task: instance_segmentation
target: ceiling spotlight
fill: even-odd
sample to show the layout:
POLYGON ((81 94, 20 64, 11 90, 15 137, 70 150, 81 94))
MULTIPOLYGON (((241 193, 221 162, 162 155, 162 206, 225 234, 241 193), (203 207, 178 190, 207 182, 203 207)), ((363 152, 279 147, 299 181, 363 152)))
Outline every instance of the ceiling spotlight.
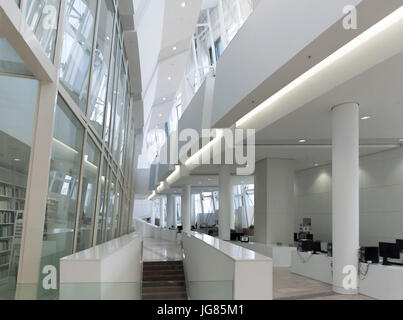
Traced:
POLYGON ((172 78, 170 75, 168 78, 169 81, 173 79, 172 78))
POLYGON ((183 8, 186 7, 186 3, 184 0, 181 4, 182 9, 183 8))
POLYGON ((317 167, 320 165, 317 163, 315 163, 314 166, 317 167))
POLYGON ((300 138, 299 143, 305 143, 308 141, 305 139, 301 139, 300 138))
POLYGON ((400 138, 399 141, 402 142, 403 142, 403 138, 400 138))
POLYGON ((176 51, 177 49, 177 47, 175 45, 172 49, 174 50, 172 51, 176 51))
POLYGON ((360 118, 362 119, 360 120, 368 120, 372 118, 369 116, 364 116, 360 118))
POLYGON ((166 98, 164 97, 161 99, 164 101, 166 101, 166 98))
POLYGON ((14 161, 16 162, 20 162, 22 160, 18 158, 15 158, 14 161))

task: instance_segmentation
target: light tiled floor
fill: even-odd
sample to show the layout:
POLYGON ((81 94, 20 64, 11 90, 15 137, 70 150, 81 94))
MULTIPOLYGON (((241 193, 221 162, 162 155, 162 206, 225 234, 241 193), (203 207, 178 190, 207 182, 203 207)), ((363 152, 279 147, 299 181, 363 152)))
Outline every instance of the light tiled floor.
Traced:
POLYGON ((143 238, 143 259, 145 262, 158 261, 175 261, 182 260, 181 246, 179 242, 168 241, 160 239, 150 238, 143 238))
POLYGON ((279 300, 371 300, 373 299, 362 295, 340 295, 336 294, 332 291, 332 287, 328 284, 291 273, 288 268, 273 268, 273 285, 274 299, 279 300))

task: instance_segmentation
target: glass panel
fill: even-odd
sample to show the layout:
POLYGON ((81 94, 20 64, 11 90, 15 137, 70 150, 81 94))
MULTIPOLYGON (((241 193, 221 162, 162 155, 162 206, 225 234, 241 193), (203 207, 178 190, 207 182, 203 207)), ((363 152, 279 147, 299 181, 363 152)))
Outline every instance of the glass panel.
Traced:
POLYGON ((82 111, 86 112, 88 90, 91 59, 97 3, 97 0, 67 0, 66 6, 65 27, 63 38, 63 43, 61 61, 60 79, 61 83, 82 111))
POLYGON ((114 16, 114 6, 112 0, 102 0, 100 10, 100 19, 103 23, 99 23, 96 46, 93 68, 92 81, 90 93, 89 110, 89 116, 90 122, 94 127, 98 134, 102 137, 103 131, 105 103, 108 82, 110 57, 111 57, 112 39, 114 16))
POLYGON ((83 170, 83 176, 81 194, 80 214, 78 228, 76 251, 77 252, 84 250, 92 246, 92 240, 94 220, 97 198, 98 177, 100 160, 101 155, 99 150, 96 146, 92 139, 88 137, 86 143, 83 170))
POLYGON ((117 81, 119 70, 119 64, 116 64, 116 57, 120 55, 119 43, 118 42, 119 37, 116 29, 115 28, 114 42, 114 46, 112 55, 111 60, 112 58, 113 64, 111 70, 110 80, 108 86, 108 92, 109 92, 107 100, 107 104, 105 120, 105 135, 104 142, 105 140, 105 145, 109 147, 110 141, 111 131, 112 107, 115 100, 116 95, 115 84, 117 81))
POLYGON ((124 96, 125 98, 125 76, 123 60, 121 62, 121 70, 120 74, 119 81, 117 96, 116 111, 114 120, 114 124, 113 147, 113 158, 118 162, 119 141, 120 137, 122 122, 123 113, 125 101, 124 96))
POLYGON ((7 298, 8 290, 15 288, 19 261, 25 199, 33 131, 39 84, 37 80, 6 76, 0 76, 0 196, 0 299, 7 298))
POLYGON ((119 182, 118 185, 116 196, 116 201, 114 219, 114 223, 113 225, 114 229, 113 234, 113 238, 115 238, 119 237, 119 230, 120 216, 121 210, 122 194, 122 190, 119 182))
MULTIPOLYGON (((63 100, 59 97, 57 103, 56 111, 54 136, 52 146, 51 163, 49 179, 48 195, 44 229, 41 268, 46 265, 53 265, 59 268, 59 259, 72 254, 75 222, 78 198, 78 189, 82 156, 83 139, 84 129, 72 113, 63 100)), ((40 279, 41 284, 43 276, 41 272, 40 279)))
POLYGON ((124 109, 124 116, 122 120, 121 135, 119 162, 120 167, 123 171, 124 167, 124 159, 125 151, 128 146, 127 145, 127 135, 126 131, 128 127, 129 117, 130 98, 130 94, 129 85, 127 84, 125 100, 124 109))
POLYGON ((24 62, 11 46, 8 41, 4 38, 0 38, 0 72, 5 73, 17 74, 24 75, 32 76, 32 74, 25 64, 24 62))
POLYGON ((106 233, 107 237, 106 239, 107 241, 112 240, 112 222, 115 206, 115 194, 116 182, 116 178, 114 174, 112 174, 109 187, 109 200, 107 217, 106 224, 106 233))
POLYGON ((27 23, 36 36, 47 56, 53 61, 57 32, 58 22, 60 7, 60 0, 27 0, 26 19, 27 23))
POLYGON ((102 169, 101 185, 100 202, 100 208, 98 216, 97 238, 97 245, 101 244, 103 241, 103 225, 104 217, 106 212, 107 200, 107 181, 108 165, 106 161, 106 159, 104 159, 102 169))

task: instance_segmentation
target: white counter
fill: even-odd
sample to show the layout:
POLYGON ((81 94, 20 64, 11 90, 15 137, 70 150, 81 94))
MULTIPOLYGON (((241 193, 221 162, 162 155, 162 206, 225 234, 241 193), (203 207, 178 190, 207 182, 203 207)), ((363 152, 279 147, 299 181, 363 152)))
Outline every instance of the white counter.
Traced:
POLYGON ((207 235, 193 232, 183 234, 184 262, 185 271, 189 292, 190 298, 195 300, 202 299, 228 299, 241 300, 245 299, 252 300, 271 300, 273 295, 272 272, 272 259, 268 257, 226 241, 213 237, 207 235))
POLYGON ((254 242, 243 243, 239 241, 231 241, 235 244, 254 251, 266 256, 272 258, 273 262, 273 267, 291 267, 291 253, 297 250, 297 247, 281 246, 270 244, 266 244, 254 242))
POLYGON ((150 224, 143 220, 139 219, 135 219, 135 228, 136 232, 140 233, 144 237, 148 237, 170 241, 177 241, 178 239, 178 230, 176 229, 170 229, 162 228, 158 226, 150 224))
MULTIPOLYGON (((369 296, 377 299, 386 300, 403 300, 403 266, 384 266, 379 264, 369 265, 368 274, 360 279, 359 284, 359 290, 361 294, 369 296)), ((365 272, 368 265, 366 264, 362 264, 361 269, 365 272)))
POLYGON ((312 253, 294 251, 292 254, 292 259, 291 272, 297 274, 316 280, 331 284, 332 284, 332 271, 331 266, 332 258, 327 256, 326 254, 310 254, 312 253))
MULTIPOLYGON (((367 276, 361 275, 359 281, 359 293, 376 299, 385 300, 403 300, 403 266, 386 266, 379 264, 371 264, 366 275, 367 276)), ((296 274, 327 283, 332 284, 332 273, 331 266, 332 258, 324 254, 314 255, 304 252, 292 252, 292 264, 291 271, 296 274)), ((366 273, 368 264, 361 264, 361 273, 366 273)))
POLYGON ((132 299, 136 300, 140 298, 142 277, 142 236, 136 233, 133 233, 78 253, 65 257, 60 260, 60 298, 63 299, 132 299))

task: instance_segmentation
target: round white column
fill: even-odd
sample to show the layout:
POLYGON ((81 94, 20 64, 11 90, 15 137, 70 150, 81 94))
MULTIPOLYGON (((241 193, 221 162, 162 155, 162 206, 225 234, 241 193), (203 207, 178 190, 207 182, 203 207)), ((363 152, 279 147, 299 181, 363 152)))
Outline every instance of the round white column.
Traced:
POLYGON ((164 198, 162 195, 160 198, 160 226, 161 228, 165 228, 166 224, 166 215, 164 213, 164 198))
POLYGON ((150 201, 151 211, 151 218, 150 223, 153 225, 155 225, 155 219, 156 215, 154 203, 155 200, 154 199, 150 201))
POLYGON ((221 165, 219 173, 219 238, 223 240, 230 240, 230 235, 231 213, 231 204, 233 201, 232 196, 230 179, 231 177, 231 170, 230 166, 225 165, 221 165))
POLYGON ((333 242, 333 289, 336 293, 345 294, 357 294, 358 290, 353 288, 345 287, 344 283, 352 283, 345 279, 354 279, 355 275, 351 273, 351 270, 357 270, 358 266, 359 234, 359 105, 356 103, 347 103, 333 107, 332 114, 332 218, 333 242), (351 275, 344 273, 348 271, 351 275))
POLYGON ((191 201, 191 186, 189 185, 185 185, 182 191, 181 210, 181 215, 183 231, 190 231, 190 221, 191 201))
POLYGON ((174 199, 172 195, 168 194, 167 197, 167 228, 172 228, 170 227, 174 226, 174 199))

